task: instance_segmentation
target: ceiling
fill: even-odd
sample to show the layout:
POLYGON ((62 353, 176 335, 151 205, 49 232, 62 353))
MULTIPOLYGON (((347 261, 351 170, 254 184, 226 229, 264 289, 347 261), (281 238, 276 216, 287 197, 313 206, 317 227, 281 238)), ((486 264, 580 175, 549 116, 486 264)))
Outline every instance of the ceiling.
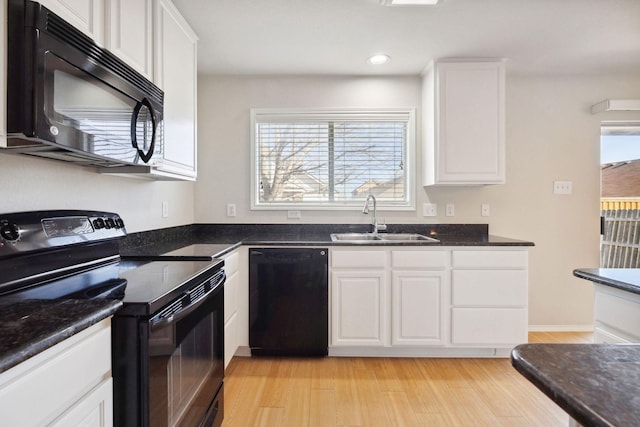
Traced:
POLYGON ((174 0, 175 4, 199 36, 199 72, 210 74, 284 75, 419 75, 431 59, 451 57, 497 57, 506 59, 508 73, 532 75, 605 74, 640 73, 640 0, 441 0, 438 6, 382 6, 379 0, 174 0), (388 63, 377 67, 366 63, 367 56, 382 51, 392 57, 388 63))

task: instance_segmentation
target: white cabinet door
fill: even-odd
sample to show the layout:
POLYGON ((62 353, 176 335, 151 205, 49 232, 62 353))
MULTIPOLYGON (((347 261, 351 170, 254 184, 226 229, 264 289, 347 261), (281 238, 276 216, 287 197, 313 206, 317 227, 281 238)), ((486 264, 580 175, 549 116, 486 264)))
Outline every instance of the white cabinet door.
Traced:
POLYGON ((239 267, 240 251, 236 250, 224 256, 225 265, 226 281, 224 285, 224 304, 225 336, 225 368, 235 354, 238 347, 238 312, 239 300, 238 295, 240 291, 240 274, 239 267))
POLYGON ((153 7, 152 0, 106 0, 107 8, 106 47, 132 67, 149 79, 153 80, 153 7))
POLYGON ((332 346, 385 346, 385 325, 388 321, 386 307, 388 303, 387 290, 387 275, 385 271, 372 271, 334 271, 332 275, 332 346))
POLYGON ((391 308, 392 316, 392 345, 431 345, 444 343, 444 321, 445 273, 436 271, 394 271, 392 278, 392 304, 391 308))
POLYGON ((113 424, 113 392, 112 379, 108 378, 54 422, 51 425, 55 427, 74 427, 78 426, 87 427, 111 427, 113 424))
POLYGON ((196 134, 196 106, 197 52, 197 37, 172 3, 168 0, 156 0, 155 17, 155 35, 156 45, 154 74, 156 83, 164 92, 164 158, 158 169, 163 172, 179 174, 186 179, 195 180, 196 174, 197 139, 196 134))
POLYGON ((104 29, 105 13, 103 0, 39 0, 40 3, 59 16, 90 37, 99 44, 104 44, 104 29))
POLYGON ((424 112, 425 116, 424 185, 461 185, 500 184, 505 182, 504 101, 505 96, 504 83, 504 64, 501 60, 488 62, 436 62, 424 78, 424 112))

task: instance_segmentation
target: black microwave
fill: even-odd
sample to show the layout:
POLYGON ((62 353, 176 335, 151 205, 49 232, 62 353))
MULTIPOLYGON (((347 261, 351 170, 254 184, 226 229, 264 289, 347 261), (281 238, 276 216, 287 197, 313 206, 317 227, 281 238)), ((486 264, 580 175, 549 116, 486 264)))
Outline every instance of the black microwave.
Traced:
POLYGON ((154 165, 163 155, 163 92, 154 84, 106 49, 39 3, 25 0, 8 0, 7 96, 7 152, 11 152, 73 162, 84 165, 108 167, 127 165, 154 165))

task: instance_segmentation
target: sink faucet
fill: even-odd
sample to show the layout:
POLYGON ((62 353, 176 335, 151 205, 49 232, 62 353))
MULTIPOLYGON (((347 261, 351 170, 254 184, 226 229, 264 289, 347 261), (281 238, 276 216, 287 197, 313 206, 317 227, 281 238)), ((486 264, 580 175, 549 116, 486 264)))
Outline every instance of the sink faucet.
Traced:
POLYGON ((386 224, 380 224, 380 226, 377 222, 377 202, 375 196, 369 193, 365 202, 362 212, 364 214, 369 214, 369 200, 373 200, 373 217, 372 221, 373 229, 373 234, 377 234, 379 230, 383 231, 386 230, 386 224))

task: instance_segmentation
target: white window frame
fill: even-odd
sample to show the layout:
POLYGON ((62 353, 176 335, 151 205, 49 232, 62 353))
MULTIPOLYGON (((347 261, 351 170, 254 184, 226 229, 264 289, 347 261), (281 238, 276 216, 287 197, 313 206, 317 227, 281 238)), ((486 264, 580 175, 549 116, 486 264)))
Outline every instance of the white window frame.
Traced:
POLYGON ((259 187, 258 178, 259 174, 256 150, 256 117, 268 117, 275 120, 281 119, 328 118, 325 116, 340 116, 344 119, 360 119, 372 117, 383 118, 396 118, 401 115, 407 116, 406 155, 406 180, 405 185, 407 197, 407 201, 390 203, 380 200, 377 204, 378 209, 393 211, 408 211, 415 210, 415 188, 416 176, 415 172, 416 156, 416 108, 366 109, 326 109, 304 108, 250 108, 250 114, 251 154, 250 158, 251 182, 251 210, 347 210, 362 209, 362 201, 337 202, 301 202, 272 204, 264 203, 259 203, 259 187))

